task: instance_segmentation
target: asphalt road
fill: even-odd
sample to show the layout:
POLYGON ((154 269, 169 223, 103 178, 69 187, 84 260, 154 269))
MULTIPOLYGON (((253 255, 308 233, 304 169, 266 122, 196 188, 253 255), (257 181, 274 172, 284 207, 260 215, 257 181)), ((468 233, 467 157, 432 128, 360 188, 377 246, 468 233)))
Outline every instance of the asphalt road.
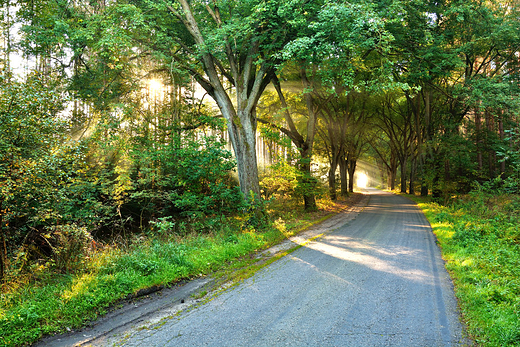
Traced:
POLYGON ((163 315, 162 319, 130 329, 118 336, 107 337, 103 345, 130 346, 355 346, 465 346, 470 344, 464 337, 453 289, 428 222, 413 202, 405 198, 376 190, 367 190, 370 197, 368 204, 354 219, 344 223, 267 267, 239 285, 226 290, 211 299, 177 315, 163 315))

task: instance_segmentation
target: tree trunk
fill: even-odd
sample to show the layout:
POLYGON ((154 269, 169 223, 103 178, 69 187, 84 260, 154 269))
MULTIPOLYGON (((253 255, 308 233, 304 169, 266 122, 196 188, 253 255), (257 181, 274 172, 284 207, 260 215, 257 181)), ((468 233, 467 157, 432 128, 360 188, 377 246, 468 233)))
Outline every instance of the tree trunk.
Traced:
POLYGON ((428 184, 427 184, 425 168, 426 168, 426 161, 429 150, 430 143, 429 143, 431 136, 430 137, 431 131, 431 114, 430 91, 426 89, 425 94, 425 117, 424 115, 425 121, 425 149, 420 159, 421 183, 421 196, 427 196, 429 193, 428 184))
POLYGON ((416 168, 417 163, 415 157, 412 161, 410 171, 409 191, 409 194, 414 195, 415 193, 414 185, 416 168))
POLYGON ((394 151, 391 152, 390 165, 390 188, 392 191, 395 190, 396 179, 397 175, 398 165, 397 156, 396 156, 394 151))
POLYGON ((406 170, 406 158, 402 158, 400 162, 401 162, 401 193, 406 193, 406 170))
POLYGON ((329 194, 330 199, 333 201, 337 200, 336 187, 336 172, 338 165, 339 155, 335 152, 335 148, 332 149, 331 161, 329 170, 328 174, 329 194))
POLYGON ((342 156, 339 161, 340 170, 341 186, 341 193, 339 193, 343 196, 347 196, 348 194, 348 178, 347 180, 348 172, 348 167, 347 160, 342 156))
POLYGON ((337 159, 335 162, 331 163, 328 174, 329 195, 329 196, 332 201, 334 201, 337 199, 336 188, 336 175, 335 175, 337 167, 337 159))
POLYGON ((388 185, 392 191, 395 190, 396 171, 390 169, 389 172, 389 176, 388 181, 389 179, 388 185))
POLYGON ((303 189, 304 207, 306 211, 313 211, 317 210, 317 208, 314 191, 315 191, 316 181, 312 176, 311 167, 311 150, 307 149, 301 151, 300 170, 303 174, 300 183, 303 189))
POLYGON ((232 123, 228 122, 228 130, 237 162, 237 168, 241 191, 246 199, 250 198, 252 193, 257 199, 260 195, 260 192, 256 152, 256 124, 251 124, 247 115, 239 118, 242 120, 241 125, 236 122, 232 123))
MULTIPOLYGON (((236 48, 229 42, 224 43, 226 50, 226 57, 230 68, 226 71, 221 70, 223 65, 218 58, 205 49, 201 51, 198 58, 202 64, 205 74, 192 70, 188 70, 196 80, 208 93, 214 99, 227 122, 229 134, 237 162, 237 168, 241 190, 247 200, 253 193, 258 199, 260 195, 256 151, 256 119, 255 110, 260 97, 271 78, 274 68, 264 61, 260 62, 257 61, 259 46, 258 40, 252 40, 246 51, 242 52, 244 59, 238 62, 234 53, 236 48), (232 83, 234 90, 230 93, 225 83, 223 75, 232 83), (235 97, 235 102, 232 101, 231 97, 235 97)), ((191 2, 187 0, 178 0, 183 10, 178 12, 174 7, 167 5, 168 9, 181 21, 199 47, 206 47, 205 38, 193 13, 191 2)), ((220 18, 213 13, 211 17, 220 25, 220 18)))
POLYGON ((305 141, 304 147, 301 153, 303 168, 305 173, 304 180, 305 191, 304 200, 305 210, 310 211, 318 210, 315 199, 315 192, 316 182, 312 175, 311 169, 312 153, 316 128, 317 116, 313 98, 310 91, 312 87, 311 83, 308 78, 306 68, 302 66, 300 70, 301 79, 303 87, 309 91, 304 94, 304 97, 306 104, 308 116, 307 125, 307 137, 305 141))
MULTIPOLYGON (((279 128, 291 139, 292 143, 296 146, 300 153, 301 158, 298 167, 301 173, 300 183, 302 187, 305 210, 312 211, 317 209, 314 190, 316 183, 312 175, 311 169, 312 151, 316 129, 317 115, 314 109, 312 97, 308 91, 305 95, 305 99, 308 113, 307 130, 307 136, 305 139, 299 132, 292 118, 286 101, 281 89, 280 83, 275 74, 271 79, 276 90, 283 108, 285 110, 284 115, 289 129, 279 128)), ((302 83, 305 89, 311 89, 311 84, 307 77, 306 71, 303 66, 300 71, 302 83)))
POLYGON ((348 184, 349 192, 354 192, 354 176, 356 168, 357 162, 355 159, 349 159, 348 162, 348 175, 349 173, 348 184))

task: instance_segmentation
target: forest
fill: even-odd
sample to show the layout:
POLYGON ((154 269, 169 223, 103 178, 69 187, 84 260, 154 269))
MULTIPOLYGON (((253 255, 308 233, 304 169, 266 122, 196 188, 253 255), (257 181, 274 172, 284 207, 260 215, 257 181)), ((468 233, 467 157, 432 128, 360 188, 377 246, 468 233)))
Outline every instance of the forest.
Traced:
MULTIPOLYGON (((306 216, 353 196, 360 173, 368 175, 369 185, 415 196, 440 224, 452 223, 455 240, 467 251, 496 246, 502 251, 485 257, 493 260, 492 269, 474 260, 487 276, 500 267, 506 279, 490 279, 480 308, 507 307, 508 323, 499 332, 485 332, 485 319, 469 324, 471 332, 482 345, 520 345, 519 307, 520 230, 518 226, 520 182, 520 6, 516 0, 376 0, 241 0, 0 0, 0 240, 0 345, 28 345, 44 335, 76 327, 104 312, 108 305, 141 287, 166 283, 214 269, 216 265, 263 247, 290 228, 288 210, 306 216), (65 299, 87 307, 83 317, 47 316, 37 304, 23 302, 28 290, 41 302, 45 292, 27 288, 46 288, 42 283, 60 283, 57 287, 92 286, 99 283, 87 300, 78 295, 65 299), (202 257, 219 247, 207 240, 211 235, 234 249, 210 261, 202 257), (168 261, 179 265, 174 274, 163 275, 158 254, 168 254, 168 261), (127 274, 117 277, 126 268, 153 280, 132 285, 127 274), (108 284, 86 279, 94 273, 105 276, 108 284), (477 218, 462 224, 461 214, 477 218), (266 230, 276 230, 280 235, 270 239, 266 230)), ((479 287, 483 282, 474 278, 467 282, 479 287)))

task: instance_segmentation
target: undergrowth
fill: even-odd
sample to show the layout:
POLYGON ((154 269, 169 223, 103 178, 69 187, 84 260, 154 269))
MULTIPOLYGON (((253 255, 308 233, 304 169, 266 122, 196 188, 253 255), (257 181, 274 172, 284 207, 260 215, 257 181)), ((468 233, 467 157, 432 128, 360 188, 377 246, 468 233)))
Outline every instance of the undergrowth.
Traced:
POLYGON ((107 312, 110 307, 123 299, 136 294, 139 290, 155 286, 172 285, 181 281, 225 270, 232 271, 234 267, 243 267, 245 263, 252 263, 249 255, 278 243, 335 212, 342 206, 322 201, 318 212, 305 213, 288 201, 271 203, 268 210, 271 221, 258 230, 247 227, 240 218, 223 219, 219 229, 210 233, 181 235, 171 232, 168 220, 162 221, 147 233, 135 235, 130 242, 99 245, 94 249, 90 249, 81 263, 82 268, 66 273, 54 273, 50 267, 41 266, 30 273, 20 274, 2 287, 0 305, 0 346, 20 346, 29 345, 46 335, 66 332, 81 327, 107 312))
POLYGON ((506 194, 494 195, 478 190, 466 196, 458 197, 448 207, 431 202, 427 199, 414 197, 427 216, 439 241, 446 266, 454 281, 455 290, 468 331, 478 346, 520 346, 520 197, 506 194))

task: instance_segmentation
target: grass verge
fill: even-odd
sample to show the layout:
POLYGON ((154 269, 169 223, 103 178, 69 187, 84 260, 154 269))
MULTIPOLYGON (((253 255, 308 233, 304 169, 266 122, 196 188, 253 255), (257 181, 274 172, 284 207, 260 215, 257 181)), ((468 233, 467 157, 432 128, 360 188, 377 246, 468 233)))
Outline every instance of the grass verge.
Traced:
POLYGON ((69 274, 55 274, 45 269, 25 279, 18 279, 0 293, 0 346, 28 346, 46 335, 66 332, 80 327, 102 315, 114 304, 147 288, 174 284, 179 281, 209 274, 216 274, 222 278, 237 281, 248 277, 264 265, 260 264, 252 266, 256 261, 252 255, 277 243, 329 217, 345 207, 345 203, 334 204, 323 202, 318 212, 304 213, 296 207, 288 208, 285 201, 282 205, 273 205, 270 214, 275 221, 261 232, 241 229, 242 222, 230 220, 217 231, 210 234, 180 236, 167 234, 155 235, 140 235, 127 245, 109 245, 90 253, 81 271, 69 274))
POLYGON ((459 198, 449 206, 443 206, 432 202, 427 198, 412 197, 423 211, 430 222, 440 245, 446 266, 454 282, 456 295, 469 332, 478 346, 520 346, 520 220, 519 216, 520 197, 507 195, 498 196, 477 192, 470 195, 459 198))

